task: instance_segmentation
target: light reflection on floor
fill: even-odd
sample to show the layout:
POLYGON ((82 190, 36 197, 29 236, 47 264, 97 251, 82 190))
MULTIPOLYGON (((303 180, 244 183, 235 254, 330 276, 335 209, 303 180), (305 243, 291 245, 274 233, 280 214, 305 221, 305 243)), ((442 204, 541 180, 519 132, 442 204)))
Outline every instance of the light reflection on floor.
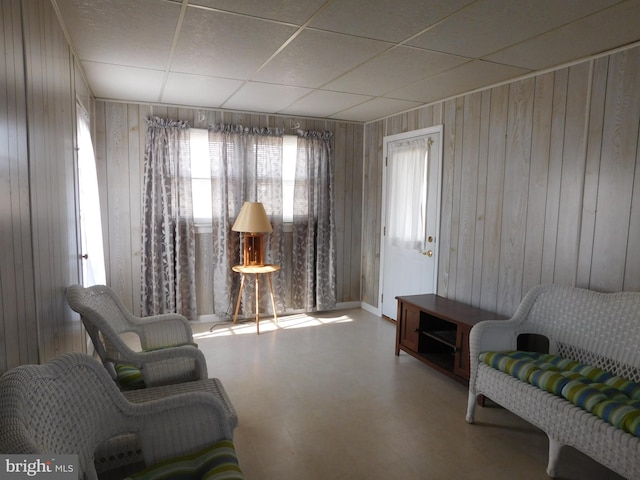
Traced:
MULTIPOLYGON (((353 319, 346 315, 339 313, 333 314, 325 312, 317 315, 304 313, 279 316, 277 325, 272 316, 261 316, 260 321, 260 333, 266 333, 278 330, 314 327, 330 324, 345 323, 353 322, 353 319)), ((249 318, 247 319, 239 319, 237 324, 233 324, 231 321, 225 322, 219 322, 206 326, 212 330, 209 330, 193 334, 195 340, 199 339, 244 334, 256 334, 256 327, 255 318, 249 318)))

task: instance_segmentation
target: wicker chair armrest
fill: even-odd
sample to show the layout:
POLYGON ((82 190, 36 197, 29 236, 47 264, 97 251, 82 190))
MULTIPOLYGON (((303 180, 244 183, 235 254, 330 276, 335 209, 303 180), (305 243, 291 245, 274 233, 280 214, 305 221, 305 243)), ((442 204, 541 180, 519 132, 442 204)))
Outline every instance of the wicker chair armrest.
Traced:
POLYGON ((165 314, 160 314, 143 317, 135 316, 133 318, 134 323, 144 324, 147 323, 154 323, 169 320, 177 320, 184 324, 185 326, 189 327, 189 321, 183 315, 176 313, 163 313, 165 314))
POLYGON ((192 392, 172 396, 135 405, 137 414, 143 416, 143 426, 139 434, 146 465, 151 465, 161 461, 177 457, 197 451, 223 439, 232 439, 232 432, 223 407, 220 401, 210 394, 203 392, 192 392))
POLYGON ((208 373, 206 361, 203 352, 193 345, 185 345, 174 347, 144 352, 135 352, 136 362, 134 365, 141 369, 145 384, 149 387, 175 382, 194 380, 199 380, 208 378, 208 373), (183 378, 171 377, 176 374, 181 375, 187 375, 183 378))
POLYGON ((117 357, 113 356, 108 356, 105 360, 119 364, 125 363, 142 369, 145 364, 180 358, 193 358, 198 362, 205 361, 203 353, 193 344, 181 345, 156 349, 147 351, 136 351, 131 349, 127 346, 118 351, 117 357))
POLYGON ((165 314, 151 317, 136 317, 134 323, 140 330, 140 335, 142 348, 149 349, 179 345, 194 344, 191 327, 187 319, 179 314, 165 314))
POLYGON ((194 345, 182 345, 156 349, 147 351, 133 352, 135 358, 143 363, 148 363, 170 359, 185 358, 192 358, 197 360, 204 357, 204 354, 194 345))

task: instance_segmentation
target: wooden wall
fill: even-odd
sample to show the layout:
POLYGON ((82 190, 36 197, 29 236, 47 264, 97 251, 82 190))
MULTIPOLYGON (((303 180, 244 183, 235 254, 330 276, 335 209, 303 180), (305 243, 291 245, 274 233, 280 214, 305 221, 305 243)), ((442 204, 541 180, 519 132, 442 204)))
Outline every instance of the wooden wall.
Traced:
POLYGON ((75 102, 77 95, 92 114, 103 203, 108 279, 133 311, 139 311, 140 196, 146 115, 151 114, 192 121, 195 127, 217 122, 291 127, 291 120, 304 128, 334 131, 337 184, 338 262, 339 302, 361 301, 375 309, 379 299, 380 221, 383 136, 440 124, 444 125, 443 187, 438 288, 439 294, 510 315, 526 291, 538 283, 556 282, 607 291, 640 290, 640 172, 638 156, 640 113, 640 48, 631 49, 538 76, 453 99, 363 126, 339 122, 92 101, 49 0, 3 0, 0 4, 0 44, 4 53, 0 78, 0 203, 0 373, 18 364, 44 362, 66 351, 85 351, 85 339, 79 318, 69 310, 63 294, 67 285, 79 282, 74 150, 75 102))
MULTIPOLYGON (((269 115, 236 113, 217 110, 179 108, 97 101, 94 121, 96 132, 96 157, 100 187, 107 270, 107 283, 113 287, 132 311, 140 313, 141 204, 146 128, 145 120, 149 115, 187 121, 193 126, 203 128, 210 124, 221 123, 239 124, 251 127, 277 127, 292 132, 292 125, 298 124, 301 129, 334 131, 333 144, 336 169, 336 208, 338 263, 338 302, 360 302, 360 255, 362 212, 362 168, 363 128, 360 124, 269 115)), ((200 315, 213 313, 207 274, 199 270, 198 311, 200 315)))
POLYGON ((67 351, 86 351, 80 320, 70 312, 64 296, 65 287, 79 280, 76 220, 74 143, 76 71, 68 45, 49 1, 4 0, 0 5, 0 50, 5 53, 0 79, 5 88, 0 89, 0 191, 0 373, 19 364, 44 362, 67 351))
POLYGON ((365 125, 364 171, 362 301, 376 309, 379 304, 381 172, 383 136, 443 124, 444 135, 443 177, 438 294, 505 314, 512 314, 525 293, 534 285, 553 282, 605 291, 640 290, 640 149, 640 48, 634 48, 512 83, 453 99, 365 125))

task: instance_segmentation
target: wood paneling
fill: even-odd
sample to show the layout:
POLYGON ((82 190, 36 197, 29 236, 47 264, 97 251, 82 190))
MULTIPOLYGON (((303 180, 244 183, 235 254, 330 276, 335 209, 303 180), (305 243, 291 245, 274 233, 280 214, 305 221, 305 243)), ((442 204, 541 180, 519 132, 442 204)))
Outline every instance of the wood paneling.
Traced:
MULTIPOLYGON (((632 203, 634 191, 640 188, 639 184, 634 184, 638 162, 638 130, 640 109, 640 47, 611 56, 609 64, 602 135, 601 156, 592 260, 591 283, 595 288, 606 290, 620 290, 625 288, 626 270, 628 265, 638 262, 637 255, 639 245, 628 245, 631 239, 638 239, 637 233, 630 230, 631 218, 638 215, 637 210, 640 206, 632 203)), ((637 286, 638 279, 629 278, 628 281, 637 286)))
POLYGON ((460 185, 459 224, 456 251, 461 259, 458 263, 456 290, 460 292, 460 300, 466 303, 470 303, 474 273, 474 265, 476 238, 476 229, 480 229, 482 220, 477 218, 478 193, 481 183, 479 175, 480 171, 480 132, 482 111, 481 110, 481 94, 477 93, 464 98, 464 106, 462 136, 462 141, 465 147, 461 152, 460 159, 461 163, 469 167, 460 172, 460 185))
POLYGON ((366 141, 363 162, 362 233, 361 299, 365 304, 374 305, 379 305, 380 244, 381 226, 380 214, 381 210, 382 181, 384 122, 366 125, 365 132, 366 141))
POLYGON ((1 82, 6 87, 0 90, 0 113, 3 119, 0 131, 0 213, 2 220, 0 246, 0 372, 21 364, 44 362, 67 351, 85 351, 84 333, 79 318, 71 312, 65 300, 64 291, 68 285, 79 281, 78 243, 76 217, 74 134, 75 130, 75 94, 76 84, 86 94, 88 88, 75 76, 77 72, 68 45, 50 2, 43 0, 25 2, 10 0, 0 3, 1 49, 5 54, 1 82))
POLYGON ((0 247, 1 253, 0 258, 0 373, 19 364, 38 361, 38 347, 33 260, 32 256, 29 187, 29 178, 26 97, 26 83, 24 72, 21 15, 21 1, 15 0, 0 3, 0 51, 4 52, 4 68, 0 69, 0 83, 6 86, 0 90, 0 112, 5 128, 0 129, 0 247))
POLYGON ((500 244, 502 236, 502 209, 504 194, 504 175, 506 159, 506 153, 504 141, 506 134, 509 86, 505 85, 484 94, 490 95, 489 127, 487 143, 488 153, 488 164, 487 169, 484 231, 482 232, 483 244, 482 263, 476 267, 481 269, 481 278, 479 306, 484 309, 495 311, 498 297, 498 275, 500 264, 500 244))
POLYGON ((601 94, 606 90, 609 57, 603 57, 595 61, 592 66, 591 81, 589 96, 590 104, 587 137, 586 165, 581 223, 581 228, 577 277, 577 286, 589 286, 591 271, 596 214, 601 155, 602 137, 601 133, 603 128, 604 120, 605 95, 601 94))
MULTIPOLYGON (((107 261, 107 281, 121 296, 126 306, 138 315, 140 311, 140 272, 142 192, 146 130, 146 119, 149 115, 186 121, 195 127, 204 128, 208 125, 219 123, 240 124, 249 127, 263 127, 282 128, 289 134, 297 124, 301 130, 328 130, 335 133, 332 142, 335 165, 337 252, 338 302, 360 301, 362 198, 362 154, 363 125, 331 121, 213 110, 130 104, 97 101, 95 125, 101 134, 97 136, 97 152, 98 174, 102 197, 106 196, 103 206, 103 228, 107 261)), ((197 261, 198 269, 197 302, 199 315, 213 314, 211 274, 206 271, 207 260, 197 261)), ((201 255, 207 249, 197 248, 201 255)), ((206 240, 199 238, 199 245, 206 240)))
MULTIPOLYGON (((443 176, 438 293, 482 308, 510 315, 531 286, 552 282, 608 291, 640 289, 640 265, 636 257, 640 247, 640 175, 638 145, 640 133, 640 48, 635 48, 451 100, 369 124, 365 128, 364 159, 365 177, 363 198, 366 211, 380 210, 382 201, 375 173, 382 163, 381 138, 403 129, 443 123, 443 176)), ((378 308, 378 285, 364 280, 367 273, 379 270, 379 251, 363 242, 363 286, 362 301, 378 308)), ((379 219, 365 218, 362 238, 379 237, 379 219)))
POLYGON ((80 319, 72 314, 66 303, 64 291, 69 284, 78 282, 79 276, 75 190, 76 174, 74 148, 75 116, 74 67, 70 50, 56 16, 49 2, 22 2, 27 94, 30 202, 33 245, 35 298, 40 348, 39 358, 43 362, 69 351, 83 351, 85 347, 80 319))
POLYGON ((526 237, 526 219, 529 176, 532 123, 534 79, 510 84, 506 143, 505 147, 507 161, 505 165, 502 213, 502 235, 500 241, 500 264, 498 276, 498 305, 509 310, 515 309, 521 298, 524 249, 526 237))

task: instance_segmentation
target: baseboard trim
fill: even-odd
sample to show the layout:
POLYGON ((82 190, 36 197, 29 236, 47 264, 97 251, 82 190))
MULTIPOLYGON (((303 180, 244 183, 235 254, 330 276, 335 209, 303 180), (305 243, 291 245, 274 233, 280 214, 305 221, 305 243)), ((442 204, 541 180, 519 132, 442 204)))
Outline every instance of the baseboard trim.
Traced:
POLYGON ((330 310, 338 310, 347 309, 360 308, 361 306, 361 302, 355 301, 353 302, 343 302, 337 303, 335 307, 330 310))
POLYGON ((360 302, 360 307, 364 310, 375 315, 380 316, 381 316, 381 312, 380 308, 376 307, 373 306, 364 302, 360 302))

